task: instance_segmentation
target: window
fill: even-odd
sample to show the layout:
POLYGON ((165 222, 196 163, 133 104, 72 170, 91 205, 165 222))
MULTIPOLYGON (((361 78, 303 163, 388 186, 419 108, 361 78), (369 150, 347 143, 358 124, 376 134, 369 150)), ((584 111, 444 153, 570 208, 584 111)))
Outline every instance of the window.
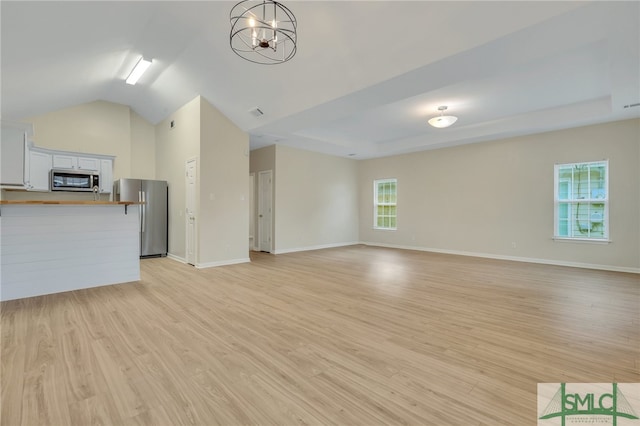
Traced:
POLYGON ((608 187, 608 161, 600 161, 598 162, 560 164, 555 166, 555 193, 554 237, 560 239, 609 240, 608 217, 609 196, 608 187))
POLYGON ((374 181, 374 229, 382 229, 395 230, 397 226, 397 179, 383 179, 374 181))

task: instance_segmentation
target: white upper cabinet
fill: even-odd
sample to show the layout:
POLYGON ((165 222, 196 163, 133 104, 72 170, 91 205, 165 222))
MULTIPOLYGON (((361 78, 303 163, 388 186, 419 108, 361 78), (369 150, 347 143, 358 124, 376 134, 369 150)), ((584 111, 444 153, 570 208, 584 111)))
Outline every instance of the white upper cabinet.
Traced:
POLYGON ((53 168, 56 169, 80 170, 91 171, 100 171, 100 159, 98 158, 83 157, 64 154, 53 154, 53 168))
POLYGON ((81 153, 56 150, 35 146, 31 138, 33 134, 33 129, 31 125, 4 121, 0 120, 1 129, 0 162, 0 187, 10 189, 25 189, 31 191, 50 191, 50 175, 52 169, 68 170, 78 173, 85 173, 98 174, 100 178, 100 193, 111 194, 113 182, 113 166, 115 157, 110 155, 81 153))
POLYGON ((0 134, 1 138, 0 145, 0 186, 8 188, 24 188, 24 183, 25 145, 28 137, 33 135, 33 128, 30 124, 0 120, 0 134))
POLYGON ((100 193, 111 193, 113 184, 113 160, 109 159, 101 159, 100 162, 100 193))
POLYGON ((28 158, 25 164, 25 173, 27 177, 25 184, 26 189, 30 191, 36 191, 45 192, 50 190, 49 179, 52 162, 52 155, 44 151, 32 148, 28 150, 28 158))
POLYGON ((76 168, 77 164, 77 157, 69 155, 57 154, 53 154, 53 169, 67 169, 71 170, 76 168))
POLYGON ((96 171, 100 171, 101 168, 100 165, 101 160, 98 158, 94 158, 78 157, 77 162, 77 167, 79 170, 96 171))
POLYGON ((1 161, 0 170, 0 185, 9 187, 14 186, 21 187, 24 183, 24 159, 26 133, 15 129, 6 129, 2 128, 2 139, 0 149, 0 157, 1 161))

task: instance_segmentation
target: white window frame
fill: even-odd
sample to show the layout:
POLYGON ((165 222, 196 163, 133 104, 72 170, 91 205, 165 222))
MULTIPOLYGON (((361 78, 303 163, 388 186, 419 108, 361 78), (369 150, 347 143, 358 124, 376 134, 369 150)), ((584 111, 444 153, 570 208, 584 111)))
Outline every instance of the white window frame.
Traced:
MULTIPOLYGON (((609 160, 600 160, 597 161, 555 164, 554 169, 554 240, 563 241, 574 241, 596 243, 606 243, 610 242, 609 210, 609 160), (573 188, 569 187, 569 197, 566 199, 559 199, 559 185, 562 180, 567 180, 559 178, 559 172, 561 168, 584 166, 600 165, 604 164, 605 167, 604 198, 593 197, 594 192, 591 187, 591 182, 590 178, 588 179, 587 198, 575 198, 572 192, 573 188), (562 204, 569 204, 569 209, 568 216, 570 219, 576 214, 574 208, 586 204, 589 212, 592 204, 603 204, 603 212, 602 225, 604 228, 603 235, 597 237, 591 236, 591 228, 587 228, 587 234, 583 236, 577 235, 570 235, 568 236, 560 235, 560 228, 559 205, 562 204)), ((593 226, 590 219, 587 221, 593 226)), ((586 217, 592 217, 588 213, 586 217)))
POLYGON ((374 180, 373 185, 373 228, 379 230, 388 230, 393 231, 397 230, 398 213, 397 210, 398 184, 397 178, 386 178, 384 179, 380 179, 374 180), (394 227, 384 227, 378 226, 378 206, 396 206, 395 218, 396 226, 394 227), (390 183, 392 182, 395 183, 396 190, 395 195, 396 195, 396 199, 395 203, 378 203, 378 188, 379 184, 390 183))

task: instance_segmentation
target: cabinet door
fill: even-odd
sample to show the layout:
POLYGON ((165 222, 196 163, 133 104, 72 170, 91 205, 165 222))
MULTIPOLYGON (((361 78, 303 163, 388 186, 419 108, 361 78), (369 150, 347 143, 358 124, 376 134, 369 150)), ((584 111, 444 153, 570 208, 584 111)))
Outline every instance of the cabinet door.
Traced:
POLYGON ((100 163, 100 193, 111 193, 113 184, 113 161, 109 159, 102 159, 100 163))
POLYGON ((31 150, 29 153, 29 180, 27 189, 33 191, 49 191, 49 177, 52 164, 52 156, 49 154, 31 150))
POLYGON ((79 157, 77 159, 77 168, 81 170, 94 171, 99 171, 101 168, 100 163, 100 159, 97 158, 79 157))
POLYGON ((53 169, 75 169, 77 166, 77 157, 68 155, 54 154, 53 157, 53 169))
POLYGON ((0 184, 5 185, 23 187, 24 181, 24 167, 25 159, 24 155, 26 134, 23 130, 3 127, 1 132, 0 155, 1 162, 0 166, 0 184))

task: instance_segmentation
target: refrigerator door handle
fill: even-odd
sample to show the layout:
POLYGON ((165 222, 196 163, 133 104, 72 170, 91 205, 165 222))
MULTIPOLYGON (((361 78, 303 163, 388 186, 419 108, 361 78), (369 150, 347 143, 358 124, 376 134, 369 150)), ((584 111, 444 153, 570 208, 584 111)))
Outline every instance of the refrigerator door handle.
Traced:
POLYGON ((143 230, 142 217, 143 217, 142 204, 142 192, 140 191, 138 191, 138 202, 139 218, 140 232, 144 231, 143 230))
POLYGON ((144 232, 145 223, 146 209, 146 193, 143 191, 141 192, 142 196, 142 224, 141 231, 144 232))

